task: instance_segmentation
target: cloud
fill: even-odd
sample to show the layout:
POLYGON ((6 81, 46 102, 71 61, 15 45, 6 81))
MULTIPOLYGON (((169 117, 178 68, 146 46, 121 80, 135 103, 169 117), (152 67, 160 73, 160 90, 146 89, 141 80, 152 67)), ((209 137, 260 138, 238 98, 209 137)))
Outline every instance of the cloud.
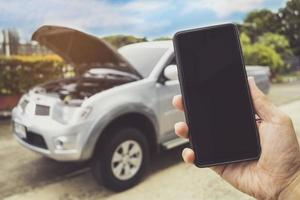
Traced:
POLYGON ((166 25, 167 21, 153 21, 151 25, 145 17, 145 14, 150 12, 152 13, 163 8, 166 4, 159 1, 132 1, 125 3, 110 3, 107 1, 98 1, 94 0, 84 1, 77 0, 73 1, 49 0, 48 1, 32 0, 23 1, 16 0, 12 0, 5 3, 0 4, 0 18, 6 18, 7 23, 3 22, 0 25, 7 24, 7 26, 11 26, 17 25, 19 29, 24 29, 26 34, 39 26, 43 24, 51 24, 67 26, 79 29, 89 30, 92 29, 102 30, 102 32, 124 30, 129 30, 142 33, 143 34, 149 29, 162 27, 166 25))
POLYGON ((266 2, 276 8, 276 5, 280 6, 278 2, 286 0, 191 0, 187 1, 177 0, 166 0, 162 1, 156 0, 122 0, 117 1, 103 0, 71 0, 73 1, 51 0, 44 1, 38 0, 12 0, 6 1, 2 0, 0 4, 0 29, 4 28, 15 27, 19 30, 22 38, 29 39, 33 31, 43 24, 61 25, 80 29, 98 35, 117 34, 115 33, 130 34, 152 37, 171 33, 183 27, 196 26, 207 23, 217 23, 226 20, 235 20, 238 18, 231 17, 236 13, 244 14, 253 9, 263 7, 266 2), (209 10, 210 16, 205 15, 209 10))
POLYGON ((209 10, 213 11, 217 16, 221 18, 226 17, 236 12, 241 12, 243 13, 259 7, 263 5, 264 1, 265 0, 191 0, 183 9, 181 13, 182 15, 188 14, 192 12, 198 11, 209 10))

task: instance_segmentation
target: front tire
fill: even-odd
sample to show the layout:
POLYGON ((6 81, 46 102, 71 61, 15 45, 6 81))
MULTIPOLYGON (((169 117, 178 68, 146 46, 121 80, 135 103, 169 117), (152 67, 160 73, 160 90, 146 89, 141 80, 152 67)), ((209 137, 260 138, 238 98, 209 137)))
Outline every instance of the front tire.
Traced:
POLYGON ((116 130, 112 130, 108 133, 110 137, 101 142, 96 149, 93 160, 92 166, 92 170, 94 175, 98 182, 100 182, 105 186, 110 189, 116 191, 121 191, 132 187, 138 183, 141 179, 144 173, 149 160, 149 146, 147 140, 142 131, 136 128, 132 127, 126 127, 116 130))

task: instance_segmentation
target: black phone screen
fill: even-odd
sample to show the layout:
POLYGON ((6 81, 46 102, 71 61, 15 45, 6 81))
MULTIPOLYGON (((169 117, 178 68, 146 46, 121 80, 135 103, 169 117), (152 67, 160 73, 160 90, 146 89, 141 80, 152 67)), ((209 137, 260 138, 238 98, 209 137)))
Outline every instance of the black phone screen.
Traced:
POLYGON ((196 155, 196 159, 195 164, 199 166, 206 166, 224 163, 235 162, 245 160, 257 159, 260 154, 260 147, 257 129, 244 65, 237 30, 234 24, 224 24, 215 26, 179 32, 175 35, 173 39, 178 67, 181 88, 185 108, 186 120, 188 124, 191 143, 196 155))

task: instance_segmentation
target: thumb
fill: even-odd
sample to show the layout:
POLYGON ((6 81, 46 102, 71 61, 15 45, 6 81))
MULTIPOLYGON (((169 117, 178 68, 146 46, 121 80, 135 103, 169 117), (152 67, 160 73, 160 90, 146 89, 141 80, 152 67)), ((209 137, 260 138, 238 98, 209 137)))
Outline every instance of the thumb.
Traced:
POLYGON ((259 117, 263 120, 267 121, 271 121, 274 116, 277 116, 279 111, 278 110, 269 100, 265 94, 258 88, 255 82, 253 77, 249 77, 248 80, 251 95, 255 110, 259 117))

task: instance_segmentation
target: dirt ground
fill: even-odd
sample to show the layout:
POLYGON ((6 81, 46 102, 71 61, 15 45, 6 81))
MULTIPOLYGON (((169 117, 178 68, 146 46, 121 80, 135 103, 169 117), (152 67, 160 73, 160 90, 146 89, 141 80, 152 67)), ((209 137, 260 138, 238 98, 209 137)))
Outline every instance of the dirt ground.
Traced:
MULTIPOLYGON (((149 172, 141 183, 135 187, 124 192, 118 193, 111 192, 95 182, 88 167, 88 163, 63 163, 50 160, 21 147, 14 139, 11 133, 9 121, 2 121, 0 124, 0 158, 1 162, 0 167, 0 199, 11 200, 32 200, 39 199, 48 200, 59 199, 74 200, 81 199, 85 200, 102 199, 114 200, 155 199, 185 199, 189 200, 204 199, 252 199, 252 198, 236 190, 217 176, 216 174, 208 169, 199 169, 193 166, 184 164, 181 160, 180 156, 182 147, 169 151, 165 151, 153 158, 149 167, 149 172)), ((273 85, 268 96, 275 103, 292 116, 298 133, 300 133, 300 82, 293 82, 295 83, 273 85)))

